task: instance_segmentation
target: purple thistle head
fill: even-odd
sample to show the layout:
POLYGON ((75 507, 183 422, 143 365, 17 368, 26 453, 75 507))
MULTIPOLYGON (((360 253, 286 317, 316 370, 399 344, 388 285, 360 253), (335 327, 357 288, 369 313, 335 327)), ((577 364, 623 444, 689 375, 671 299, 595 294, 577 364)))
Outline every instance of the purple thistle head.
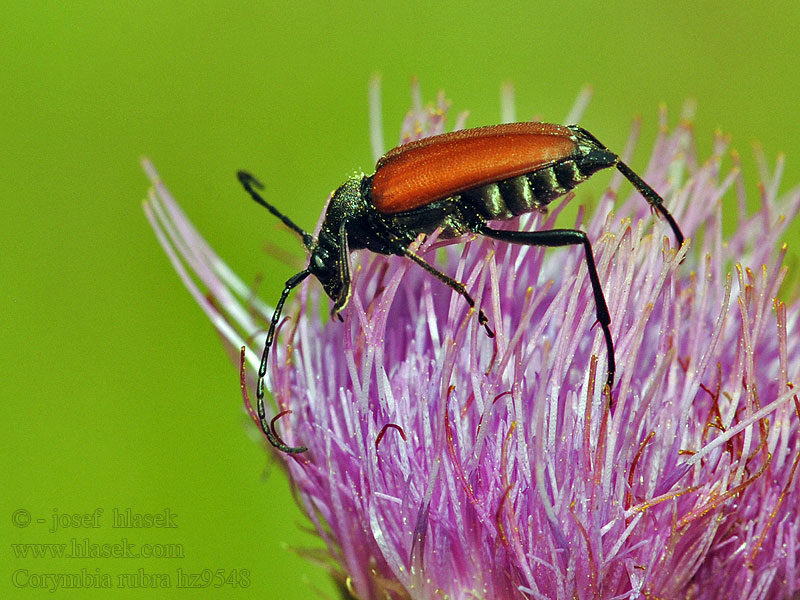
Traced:
MULTIPOLYGON (((748 216, 740 169, 721 171, 727 141, 718 136, 710 159, 698 161, 688 117, 671 133, 662 114, 662 128, 643 178, 661 193, 690 242, 674 250, 664 222, 649 216, 646 203, 616 175, 592 216, 581 209, 575 226, 589 233, 610 312, 618 366, 613 411, 603 393, 605 350, 581 248, 553 250, 504 244, 473 236, 460 244, 438 241, 435 234, 420 243, 418 252, 467 286, 489 318, 497 337, 489 339, 462 298, 406 259, 361 252, 353 257, 353 294, 340 322, 327 319, 329 301, 316 281, 306 280, 287 307, 269 360, 267 386, 275 399, 276 428, 287 444, 308 446, 307 453, 277 456, 291 477, 299 500, 330 552, 330 571, 353 598, 552 599, 595 598, 796 598, 800 587, 800 402, 791 382, 800 380, 799 302, 784 303, 776 297, 786 274, 781 238, 800 207, 800 189, 779 195, 782 158, 772 174, 762 165, 761 209, 748 216), (723 235, 722 210, 738 219, 732 235, 723 235)), ((144 208, 176 270, 216 326, 237 362, 242 347, 243 391, 251 390, 272 308, 261 302, 209 247, 180 210, 149 162, 144 163, 154 187, 144 208)), ((435 106, 423 107, 415 87, 415 105, 403 125, 401 142, 444 132, 448 105, 441 96, 435 106)), ((548 215, 536 213, 503 225, 523 229, 552 229, 563 202, 548 215)), ((373 148, 382 155, 378 102, 373 100, 373 148)), ((504 120, 514 120, 510 101, 504 109, 504 120)), ((576 122, 586 97, 568 119, 576 122)))

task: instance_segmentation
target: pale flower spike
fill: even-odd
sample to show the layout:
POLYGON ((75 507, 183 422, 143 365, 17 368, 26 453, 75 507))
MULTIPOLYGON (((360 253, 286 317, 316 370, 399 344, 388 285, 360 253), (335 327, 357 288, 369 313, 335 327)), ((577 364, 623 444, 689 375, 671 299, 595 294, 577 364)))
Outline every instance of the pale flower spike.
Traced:
MULTIPOLYGON (((698 162, 689 114, 672 130, 662 110, 660 133, 643 178, 660 192, 690 242, 676 253, 663 226, 633 192, 618 200, 619 173, 593 215, 581 209, 578 226, 589 232, 609 307, 618 363, 614 411, 610 411, 596 374, 606 352, 600 331, 591 330, 596 314, 581 250, 516 247, 478 238, 457 246, 428 238, 418 251, 466 284, 497 330, 496 340, 488 339, 460 298, 409 261, 363 252, 354 256, 353 297, 340 322, 320 317, 329 302, 316 281, 307 281, 287 308, 269 363, 267 384, 284 416, 273 424, 287 443, 308 446, 306 454, 275 456, 286 468, 303 509, 328 548, 330 570, 346 596, 362 600, 393 599, 790 599, 800 595, 800 403, 794 387, 800 379, 799 300, 776 297, 786 274, 782 239, 800 207, 800 191, 779 194, 782 159, 771 175, 763 159, 760 209, 748 216, 740 168, 721 170, 728 140, 717 136, 710 159, 698 162), (734 233, 723 236, 722 211, 738 219, 734 233)), ((190 224, 148 161, 144 166, 154 185, 144 209, 180 277, 217 328, 236 364, 243 346, 250 396, 272 309, 255 298, 190 224)), ((412 104, 398 141, 444 132, 450 105, 442 95, 427 107, 415 83, 412 104)), ((383 151, 378 80, 371 81, 372 152, 383 151)), ((522 228, 552 228, 559 206, 549 216, 537 213, 520 220, 522 228)), ((514 115, 512 90, 505 89, 503 116, 514 115)), ((587 90, 569 115, 577 120, 589 99, 587 90)), ((622 156, 627 161, 635 145, 635 132, 622 156)), ((263 214, 267 232, 273 217, 263 214)), ((454 128, 465 127, 465 112, 454 128)), ((231 197, 238 193, 232 173, 231 197)))

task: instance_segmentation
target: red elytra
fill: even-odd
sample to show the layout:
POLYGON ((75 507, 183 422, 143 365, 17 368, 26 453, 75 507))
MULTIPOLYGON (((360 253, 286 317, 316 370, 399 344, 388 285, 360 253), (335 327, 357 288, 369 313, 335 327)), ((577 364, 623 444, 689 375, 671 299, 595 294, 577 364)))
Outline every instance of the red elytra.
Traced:
POLYGON ((538 122, 524 122, 497 125, 457 131, 421 139, 397 147, 391 150, 378 161, 372 183, 372 203, 377 210, 385 214, 392 214, 416 209, 437 200, 477 187, 528 173, 568 157, 576 151, 575 134, 565 126, 538 122))

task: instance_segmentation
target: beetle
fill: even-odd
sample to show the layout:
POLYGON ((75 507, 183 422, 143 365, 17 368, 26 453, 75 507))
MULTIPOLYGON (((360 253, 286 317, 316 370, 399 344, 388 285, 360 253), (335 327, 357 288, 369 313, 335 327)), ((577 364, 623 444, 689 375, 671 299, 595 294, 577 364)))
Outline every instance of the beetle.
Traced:
MULTIPOLYGON (((349 251, 363 248, 380 254, 406 256, 462 296, 471 308, 476 304, 462 282, 455 280, 428 263, 408 247, 421 235, 440 229, 439 238, 456 238, 472 233, 508 243, 552 247, 574 245, 583 246, 599 324, 603 332, 607 348, 607 392, 613 388, 615 372, 614 344, 610 329, 610 316, 598 275, 590 241, 584 231, 573 229, 534 231, 501 230, 490 227, 488 221, 506 220, 544 207, 598 171, 615 166, 668 223, 680 247, 685 237, 660 197, 643 179, 588 131, 576 125, 567 126, 538 122, 522 122, 466 129, 425 138, 395 147, 378 160, 374 175, 352 177, 342 184, 333 194, 316 238, 301 228, 261 196, 262 185, 250 172, 238 171, 238 179, 250 196, 300 236, 310 255, 307 267, 287 280, 272 317, 260 363, 257 386, 257 410, 262 428, 272 445, 286 453, 301 453, 307 448, 289 446, 282 442, 265 418, 264 387, 268 357, 282 309, 290 291, 311 275, 315 276, 334 303, 330 314, 337 315, 347 304, 351 294, 349 251)), ((482 309, 477 318, 491 338, 494 334, 482 309)))

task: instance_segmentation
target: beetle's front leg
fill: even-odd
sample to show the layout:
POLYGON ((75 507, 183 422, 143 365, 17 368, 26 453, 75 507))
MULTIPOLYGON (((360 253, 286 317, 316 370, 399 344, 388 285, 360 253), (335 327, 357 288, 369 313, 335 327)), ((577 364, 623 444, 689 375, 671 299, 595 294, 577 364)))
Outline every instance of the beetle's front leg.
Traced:
POLYGON ((340 226, 338 234, 339 240, 339 255, 338 259, 339 279, 342 285, 339 296, 335 302, 331 312, 331 318, 338 317, 340 321, 344 321, 339 313, 343 310, 349 301, 352 292, 351 283, 351 274, 349 260, 349 245, 347 235, 347 220, 343 220, 340 226))

